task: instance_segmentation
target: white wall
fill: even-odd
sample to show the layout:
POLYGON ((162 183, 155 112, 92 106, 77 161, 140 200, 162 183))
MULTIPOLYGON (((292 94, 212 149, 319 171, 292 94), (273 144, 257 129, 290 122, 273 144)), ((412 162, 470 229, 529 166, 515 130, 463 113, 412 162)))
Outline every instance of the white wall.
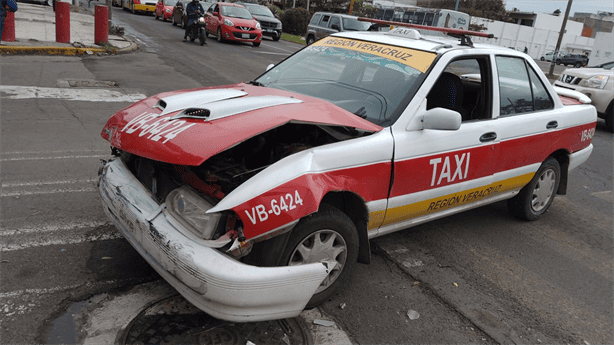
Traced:
MULTIPOLYGON (((556 27, 557 21, 552 19, 558 17, 545 14, 541 17, 539 13, 534 27, 502 22, 476 17, 471 18, 472 23, 477 24, 482 24, 487 28, 485 32, 494 34, 495 38, 491 39, 479 37, 471 38, 475 42, 486 43, 499 46, 516 48, 523 51, 526 46, 528 49, 528 53, 532 58, 537 59, 547 52, 554 50, 558 39, 562 17, 558 22, 558 27, 555 29, 547 29, 547 27, 556 27)), ((595 39, 581 36, 582 28, 582 23, 575 22, 567 20, 566 31, 561 44, 560 50, 567 53, 581 53, 584 51, 592 49, 595 44, 595 39)), ((593 58, 589 61, 593 65, 593 58)))
MULTIPOLYGON (((556 16, 544 13, 537 13, 536 20, 535 18, 534 28, 541 29, 559 31, 561 27, 563 21, 564 15, 556 16)), ((566 24, 566 33, 579 36, 582 34, 583 24, 579 22, 568 20, 566 24)))
POLYGON ((607 62, 614 61, 614 46, 614 33, 599 32, 596 34, 594 47, 589 59, 589 65, 598 65, 607 62))

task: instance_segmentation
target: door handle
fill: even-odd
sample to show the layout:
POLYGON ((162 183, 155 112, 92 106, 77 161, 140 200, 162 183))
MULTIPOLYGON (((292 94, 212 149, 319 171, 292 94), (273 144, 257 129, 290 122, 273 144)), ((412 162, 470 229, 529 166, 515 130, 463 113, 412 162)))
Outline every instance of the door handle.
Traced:
POLYGON ((486 142, 495 140, 497 137, 496 133, 494 132, 489 132, 482 135, 479 140, 482 142, 486 142))
POLYGON ((558 126, 558 122, 556 121, 552 121, 548 123, 546 127, 547 129, 551 129, 559 127, 558 126))

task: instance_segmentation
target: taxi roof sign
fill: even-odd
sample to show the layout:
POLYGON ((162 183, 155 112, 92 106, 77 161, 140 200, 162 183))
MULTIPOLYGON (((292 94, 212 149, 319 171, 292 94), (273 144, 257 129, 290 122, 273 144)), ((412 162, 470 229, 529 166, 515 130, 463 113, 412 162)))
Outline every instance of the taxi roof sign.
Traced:
POLYGON ((399 36, 412 39, 419 39, 422 37, 420 33, 416 30, 411 28, 401 27, 396 27, 385 33, 387 35, 399 36))

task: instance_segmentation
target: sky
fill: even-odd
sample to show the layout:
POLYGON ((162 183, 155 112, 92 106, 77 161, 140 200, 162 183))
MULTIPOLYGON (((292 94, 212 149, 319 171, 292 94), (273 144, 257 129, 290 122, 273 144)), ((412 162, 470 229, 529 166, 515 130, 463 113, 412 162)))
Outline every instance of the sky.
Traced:
MULTIPOLYGON (((521 12, 551 13, 558 9, 564 14, 567 7, 568 1, 566 0, 561 1, 559 0, 504 0, 507 10, 511 10, 516 7, 521 12)), ((574 12, 582 12, 597 13, 597 11, 603 11, 614 12, 614 0, 573 0, 570 16, 573 16, 574 12)))

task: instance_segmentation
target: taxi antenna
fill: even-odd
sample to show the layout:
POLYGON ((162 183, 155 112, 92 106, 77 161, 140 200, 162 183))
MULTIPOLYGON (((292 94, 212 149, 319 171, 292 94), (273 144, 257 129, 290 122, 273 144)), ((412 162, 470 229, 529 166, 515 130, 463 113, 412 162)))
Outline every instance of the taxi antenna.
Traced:
POLYGON ((461 42, 460 43, 461 46, 466 46, 473 47, 473 44, 471 40, 470 36, 475 36, 489 38, 494 38, 494 34, 490 34, 473 31, 463 30, 448 28, 444 28, 436 27, 414 24, 391 21, 382 20, 363 17, 358 18, 359 21, 370 22, 381 25, 387 25, 400 26, 423 30, 442 32, 451 35, 449 36, 460 38, 461 42))

